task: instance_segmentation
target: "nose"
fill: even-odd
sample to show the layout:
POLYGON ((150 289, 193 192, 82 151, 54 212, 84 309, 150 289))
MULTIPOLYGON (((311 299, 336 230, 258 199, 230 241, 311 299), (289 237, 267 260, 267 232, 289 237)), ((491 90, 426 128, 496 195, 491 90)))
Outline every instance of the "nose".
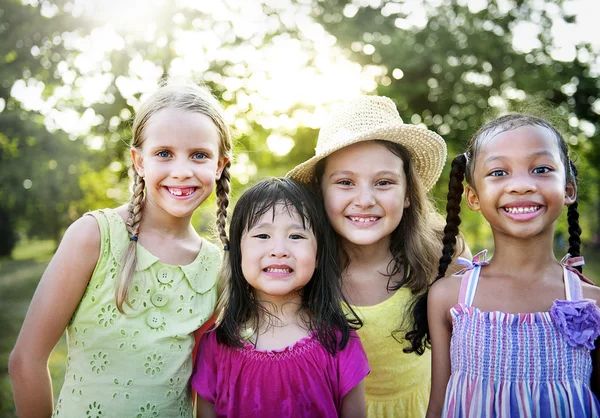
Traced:
POLYGON ((272 242, 272 247, 270 251, 270 256, 273 257, 280 258, 284 258, 289 256, 289 251, 286 244, 285 239, 278 238, 274 238, 270 241, 272 242))
POLYGON ((510 180, 507 184, 507 190, 509 193, 522 194, 528 194, 533 193, 537 191, 537 187, 535 181, 532 177, 528 171, 523 173, 513 173, 510 178, 510 180))
POLYGON ((178 179, 185 179, 189 178, 193 176, 193 171, 191 166, 191 162, 189 162, 187 158, 183 159, 179 159, 174 161, 171 169, 171 177, 178 179))
POLYGON ((373 188, 369 185, 364 185, 357 188, 357 194, 355 198, 355 203, 357 207, 364 208, 369 208, 375 206, 375 199, 374 192, 373 188))

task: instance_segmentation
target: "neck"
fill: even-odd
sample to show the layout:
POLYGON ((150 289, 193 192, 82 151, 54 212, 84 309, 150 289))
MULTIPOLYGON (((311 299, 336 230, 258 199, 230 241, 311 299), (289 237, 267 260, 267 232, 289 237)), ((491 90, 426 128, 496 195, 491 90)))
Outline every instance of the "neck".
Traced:
POLYGON ((261 313, 260 324, 261 329, 264 325, 268 326, 269 322, 276 321, 275 325, 284 326, 297 323, 302 302, 301 297, 298 292, 282 296, 278 296, 268 295, 257 292, 255 292, 256 297, 261 307, 274 317, 261 313))
POLYGON ((508 275, 515 276, 531 277, 538 274, 550 265, 558 263, 554 255, 552 236, 548 237, 543 235, 526 240, 503 236, 498 237, 496 233, 494 236, 494 244, 493 265, 501 266, 503 271, 508 275))
POLYGON ((148 204, 143 207, 143 213, 140 224, 140 231, 160 234, 164 237, 168 237, 178 239, 189 237, 195 231, 191 223, 191 216, 179 218, 170 215, 159 208, 151 204, 148 204))
POLYGON ((383 263, 388 263, 392 258, 389 248, 390 247, 389 236, 388 239, 383 239, 375 243, 368 245, 357 245, 345 240, 341 241, 342 248, 346 253, 352 265, 358 265, 367 266, 379 265, 383 263))

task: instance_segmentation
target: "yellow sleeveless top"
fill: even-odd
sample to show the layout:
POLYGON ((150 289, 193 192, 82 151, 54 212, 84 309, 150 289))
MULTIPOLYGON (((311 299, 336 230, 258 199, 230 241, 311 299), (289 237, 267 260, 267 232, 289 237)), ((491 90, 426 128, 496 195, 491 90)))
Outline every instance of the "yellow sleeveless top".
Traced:
MULTIPOLYGON (((402 287, 388 299, 376 305, 370 306, 351 306, 363 321, 363 327, 358 331, 372 371, 366 378, 366 390, 367 418, 386 418, 391 417, 420 418, 425 417, 429 399, 431 380, 431 354, 429 349, 422 355, 404 353, 403 348, 407 346, 408 342, 398 342, 392 335, 392 331, 398 328, 402 318, 407 317, 412 297, 411 290, 402 287)), ((404 337, 401 333, 398 338, 404 337)))

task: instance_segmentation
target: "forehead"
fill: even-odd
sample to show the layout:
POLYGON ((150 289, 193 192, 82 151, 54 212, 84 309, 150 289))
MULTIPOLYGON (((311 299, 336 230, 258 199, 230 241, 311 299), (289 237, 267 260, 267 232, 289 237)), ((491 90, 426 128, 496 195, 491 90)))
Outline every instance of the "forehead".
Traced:
POLYGON ((340 170, 346 170, 353 171, 358 168, 367 168, 378 169, 394 167, 402 169, 403 163, 401 158, 395 154, 383 144, 373 141, 363 141, 343 148, 333 153, 327 157, 326 168, 328 172, 340 170), (377 164, 372 163, 377 162, 377 164))
POLYGON ((295 206, 288 202, 279 202, 266 210, 262 210, 263 214, 257 213, 250 218, 250 224, 248 229, 273 224, 296 224, 303 225, 303 220, 295 206))
POLYGON ((160 110, 150 117, 145 128, 146 141, 154 142, 173 141, 185 143, 188 145, 219 147, 219 135, 218 130, 211 118, 203 113, 187 111, 175 108, 167 107, 160 110))
POLYGON ((484 161, 492 160, 496 158, 507 158, 512 160, 526 157, 530 155, 540 155, 544 154, 561 161, 561 152, 559 148, 558 141, 554 133, 547 128, 539 126, 523 126, 514 129, 504 130, 500 128, 493 131, 481 138, 480 149, 478 152, 477 161, 484 161))

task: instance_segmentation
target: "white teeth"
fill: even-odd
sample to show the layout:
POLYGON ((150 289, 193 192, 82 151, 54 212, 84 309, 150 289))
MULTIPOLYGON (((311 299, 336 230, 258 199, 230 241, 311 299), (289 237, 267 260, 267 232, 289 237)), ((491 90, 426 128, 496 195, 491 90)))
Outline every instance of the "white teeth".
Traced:
POLYGON ((273 268, 268 268, 267 267, 266 272, 277 273, 290 273, 291 271, 291 269, 287 269, 273 268))
POLYGON ((170 194, 174 195, 175 196, 188 196, 192 194, 193 193, 193 189, 189 189, 184 192, 181 189, 167 188, 170 194))
POLYGON ((377 220, 379 218, 375 217, 366 218, 362 217, 349 217, 352 221, 356 222, 360 222, 364 223, 369 222, 373 222, 377 220))
POLYGON ((504 208, 505 211, 512 214, 516 214, 529 213, 539 210, 539 206, 533 206, 531 207, 514 207, 504 208))

